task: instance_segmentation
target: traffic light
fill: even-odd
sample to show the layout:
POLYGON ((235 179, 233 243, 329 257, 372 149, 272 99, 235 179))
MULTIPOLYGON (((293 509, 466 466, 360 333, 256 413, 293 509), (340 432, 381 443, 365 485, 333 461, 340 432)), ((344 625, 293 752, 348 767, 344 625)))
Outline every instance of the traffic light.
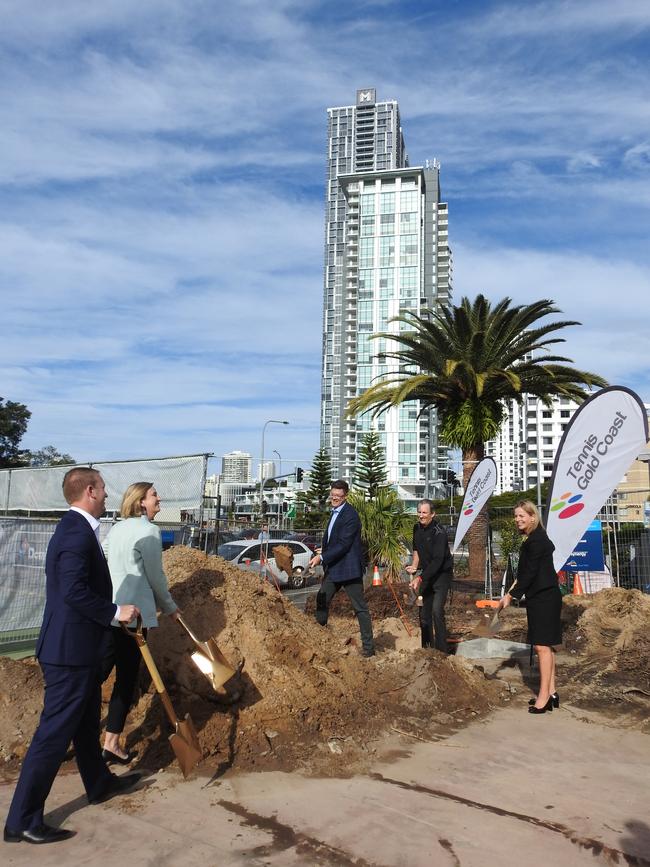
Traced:
POLYGON ((304 473, 303 469, 297 466, 295 475, 296 479, 296 483, 302 482, 304 473))

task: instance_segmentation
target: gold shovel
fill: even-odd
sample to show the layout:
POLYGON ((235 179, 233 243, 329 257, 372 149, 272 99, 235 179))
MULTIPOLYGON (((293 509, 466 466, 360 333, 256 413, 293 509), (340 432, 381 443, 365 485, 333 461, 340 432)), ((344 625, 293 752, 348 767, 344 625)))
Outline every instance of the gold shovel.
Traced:
POLYGON ((205 641, 199 641, 187 624, 179 614, 176 621, 184 628, 194 643, 197 649, 191 656, 192 660, 200 671, 206 676, 215 691, 219 691, 221 687, 237 673, 230 665, 219 649, 214 638, 209 638, 205 641))
POLYGON ((177 759, 185 779, 203 758, 197 733, 188 713, 182 721, 177 716, 147 644, 142 629, 142 620, 139 614, 137 620, 137 628, 135 633, 127 629, 126 625, 122 623, 122 627, 126 633, 136 640, 147 668, 150 674, 168 717, 175 730, 169 737, 169 741, 177 759))

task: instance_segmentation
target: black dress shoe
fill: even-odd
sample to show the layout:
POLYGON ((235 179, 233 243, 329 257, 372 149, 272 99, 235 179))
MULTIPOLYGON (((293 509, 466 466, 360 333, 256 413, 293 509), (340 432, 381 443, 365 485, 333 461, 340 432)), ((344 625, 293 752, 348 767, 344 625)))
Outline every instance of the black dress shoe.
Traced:
POLYGON ((119 776, 113 775, 106 788, 101 794, 89 799, 89 803, 93 805, 103 803, 108 800, 117 795, 124 794, 133 788, 141 778, 140 773, 132 773, 119 776))
POLYGON ((548 712, 552 712, 553 708, 553 699, 551 695, 546 705, 541 708, 537 708, 534 704, 528 707, 528 713, 533 714, 542 714, 548 712))
MULTIPOLYGON (((554 708, 559 708, 560 700, 559 693, 555 692, 550 695, 550 697, 552 700, 554 708)), ((530 707, 531 706, 535 705, 536 698, 531 698, 528 703, 530 707)))
POLYGON ((126 757, 122 757, 115 753, 109 750, 104 748, 101 753, 102 757, 107 764, 116 763, 116 764, 127 765, 135 758, 135 753, 129 752, 126 757))
POLYGON ((45 824, 42 824, 34 828, 18 831, 13 831, 5 826, 4 831, 4 842, 19 842, 23 841, 34 844, 43 844, 56 842, 68 839, 74 836, 76 832, 72 830, 68 830, 52 827, 45 824))

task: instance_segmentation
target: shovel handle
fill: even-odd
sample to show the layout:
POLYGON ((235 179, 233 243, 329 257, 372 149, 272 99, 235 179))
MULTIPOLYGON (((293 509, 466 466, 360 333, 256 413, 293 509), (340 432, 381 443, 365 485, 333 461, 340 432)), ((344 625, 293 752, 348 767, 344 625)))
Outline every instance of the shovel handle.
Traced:
POLYGON ((196 644, 201 644, 197 638, 192 631, 186 622, 185 622, 180 613, 178 613, 177 622, 183 627, 190 637, 196 644))
POLYGON ((135 633, 127 628, 125 623, 120 624, 123 630, 138 643, 141 654, 170 721, 176 730, 178 729, 179 719, 174 709, 157 667, 154 661, 143 634, 142 627, 142 619, 139 614, 137 617, 137 625, 135 633))

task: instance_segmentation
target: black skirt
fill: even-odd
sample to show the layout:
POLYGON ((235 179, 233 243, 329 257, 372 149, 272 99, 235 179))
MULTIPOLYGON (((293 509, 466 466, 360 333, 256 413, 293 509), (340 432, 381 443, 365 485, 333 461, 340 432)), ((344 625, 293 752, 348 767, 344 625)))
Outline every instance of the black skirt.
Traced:
POLYGON ((551 646, 561 644, 562 638, 561 612, 562 608, 562 595, 557 585, 543 590, 527 600, 526 605, 528 625, 528 643, 535 645, 551 646))

